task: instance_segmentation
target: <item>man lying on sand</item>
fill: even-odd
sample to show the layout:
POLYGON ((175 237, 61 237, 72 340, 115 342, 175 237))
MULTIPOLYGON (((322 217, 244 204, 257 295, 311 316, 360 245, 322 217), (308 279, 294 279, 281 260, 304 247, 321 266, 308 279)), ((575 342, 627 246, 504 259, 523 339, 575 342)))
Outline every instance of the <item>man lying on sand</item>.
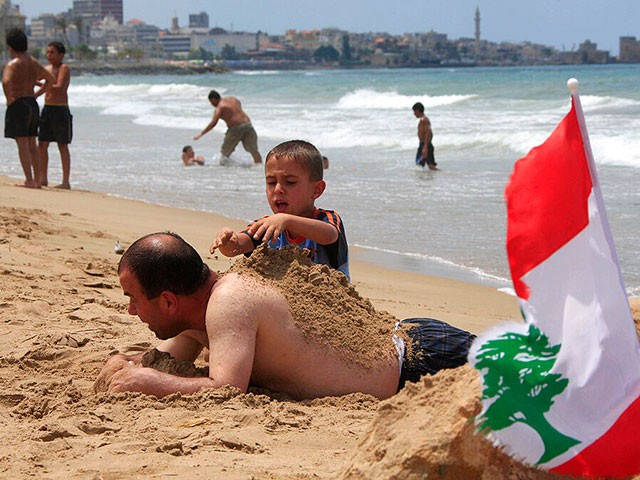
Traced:
MULTIPOLYGON (((298 248, 288 251, 299 258, 285 264, 281 275, 275 262, 282 251, 263 250, 265 266, 257 268, 258 274, 230 271, 222 276, 210 271, 197 252, 179 236, 171 233, 155 233, 141 238, 131 245, 121 259, 118 269, 120 282, 125 295, 129 297, 129 313, 138 316, 163 341, 157 348, 172 355, 177 360, 194 361, 204 347, 210 348, 208 377, 189 378, 177 376, 140 366, 142 355, 129 356, 117 355, 108 360, 95 385, 106 385, 110 392, 136 391, 161 397, 175 392, 192 393, 204 388, 216 388, 229 384, 245 392, 250 385, 285 393, 296 399, 335 396, 356 392, 368 393, 382 399, 392 396, 409 380, 417 381, 421 375, 465 364, 469 345, 475 336, 436 320, 426 319, 409 319, 408 330, 394 330, 392 317, 384 312, 376 312, 368 301, 360 297, 343 275, 324 266, 312 264, 298 248), (283 278, 298 269, 288 293, 261 278, 261 272, 283 278), (314 308, 325 303, 335 316, 322 312, 314 317, 314 308), (301 312, 310 317, 301 321, 301 312), (351 318, 339 315, 354 313, 351 318), (340 323, 326 324, 335 319, 340 323)), ((262 253, 254 252, 247 263, 262 253)))

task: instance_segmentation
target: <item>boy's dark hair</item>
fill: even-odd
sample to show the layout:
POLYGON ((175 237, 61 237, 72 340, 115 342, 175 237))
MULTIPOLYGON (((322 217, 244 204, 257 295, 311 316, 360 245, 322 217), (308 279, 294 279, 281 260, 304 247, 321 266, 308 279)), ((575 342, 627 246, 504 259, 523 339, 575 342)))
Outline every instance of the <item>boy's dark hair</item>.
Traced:
POLYGON ((26 52, 28 46, 26 34, 21 29, 14 27, 7 32, 6 37, 6 44, 10 47, 17 52, 26 52))
POLYGON ((270 159, 275 158, 282 158, 286 157, 291 158, 299 165, 303 167, 308 172, 310 181, 318 181, 323 179, 323 163, 322 156, 315 146, 308 142, 301 140, 291 140, 280 144, 273 148, 267 155, 265 162, 265 168, 270 159))
POLYGON ((189 145, 185 145, 182 150, 183 153, 185 153, 192 147, 189 145))
POLYGON ((412 110, 416 111, 416 110, 420 112, 420 113, 424 113, 424 105, 420 102, 418 102, 413 105, 412 110))
POLYGON ((208 98, 209 100, 214 99, 219 99, 221 98, 220 94, 216 91, 215 90, 211 90, 208 95, 208 98))
POLYGON ((118 275, 125 269, 130 270, 138 281, 147 299, 151 300, 158 297, 163 291, 169 291, 179 295, 188 295, 197 291, 208 280, 210 272, 209 268, 202 260, 197 251, 177 234, 169 232, 160 232, 144 236, 134 242, 126 251, 119 262, 118 269, 118 275), (158 242, 157 237, 170 237, 158 242))
POLYGON ((62 43, 58 41, 53 41, 49 43, 48 46, 53 47, 55 48, 58 53, 66 54, 66 49, 63 43, 62 43))

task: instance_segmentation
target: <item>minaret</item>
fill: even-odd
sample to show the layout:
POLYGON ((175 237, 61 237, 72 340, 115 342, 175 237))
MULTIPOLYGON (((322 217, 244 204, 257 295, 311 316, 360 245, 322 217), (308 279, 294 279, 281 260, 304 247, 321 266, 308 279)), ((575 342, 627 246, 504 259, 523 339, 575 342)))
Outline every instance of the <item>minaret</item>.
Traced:
POLYGON ((476 43, 480 43, 480 16, 479 7, 476 7, 475 16, 475 39, 476 43))

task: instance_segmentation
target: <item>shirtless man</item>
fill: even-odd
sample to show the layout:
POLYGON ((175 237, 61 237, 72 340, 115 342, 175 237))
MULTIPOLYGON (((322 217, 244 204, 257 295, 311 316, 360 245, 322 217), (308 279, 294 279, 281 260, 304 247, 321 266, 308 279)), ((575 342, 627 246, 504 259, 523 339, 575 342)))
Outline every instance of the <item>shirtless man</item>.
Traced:
POLYGON ((222 158, 219 164, 224 164, 241 140, 244 148, 253 156, 254 163, 258 164, 262 162, 261 156, 258 150, 257 141, 257 135, 251 124, 248 115, 244 112, 238 99, 234 97, 226 97, 222 98, 218 92, 211 90, 208 96, 211 105, 215 108, 212 120, 204 129, 201 133, 195 136, 193 140, 197 140, 214 128, 220 119, 224 121, 228 128, 221 149, 222 158))
POLYGON ((5 128, 4 137, 9 138, 14 138, 17 144, 19 157, 25 177, 25 183, 18 185, 30 188, 40 188, 40 157, 36 143, 39 115, 39 108, 34 96, 34 87, 43 79, 48 84, 53 83, 55 79, 41 64, 27 53, 27 38, 24 32, 17 28, 13 28, 6 34, 6 43, 12 59, 4 68, 2 82, 7 108, 5 116, 5 128))
MULTIPOLYGON (((417 381, 421 375, 464 364, 473 335, 435 320, 416 329, 417 337, 408 334, 425 354, 419 361, 405 359, 400 373, 399 358, 389 337, 388 354, 379 356, 370 369, 348 360, 334 349, 304 336, 295 325, 288 303, 282 294, 258 279, 231 272, 221 277, 209 269, 195 250, 177 235, 169 233, 157 233, 143 237, 132 244, 123 256, 118 267, 119 279, 125 295, 129 298, 129 314, 138 316, 163 341, 157 348, 180 360, 194 361, 205 346, 209 348, 209 377, 188 378, 172 375, 139 365, 142 355, 115 355, 104 365, 95 385, 107 385, 110 392, 137 391, 161 397, 175 392, 190 393, 206 388, 216 388, 229 384, 246 392, 249 384, 285 393, 296 399, 341 395, 354 392, 368 393, 382 399, 394 395, 406 380, 417 381)), ((419 319, 411 319, 411 323, 419 323, 419 319)))
POLYGON ((412 106, 415 117, 419 119, 418 130, 419 146, 416 155, 416 164, 424 167, 426 164, 430 170, 437 170, 434 155, 434 148, 432 144, 433 133, 431 127, 430 121, 424 113, 424 107, 422 103, 418 102, 412 106))
POLYGON ((67 92, 70 80, 70 71, 67 65, 62 62, 66 49, 60 41, 49 42, 46 55, 50 65, 45 68, 51 73, 56 80, 46 88, 42 87, 36 93, 36 98, 45 92, 45 104, 40 117, 39 127, 38 144, 41 160, 41 170, 40 179, 43 186, 48 186, 48 148, 51 141, 57 142, 62 164, 62 183, 55 188, 70 189, 70 156, 68 145, 72 139, 72 116, 69 110, 67 92))

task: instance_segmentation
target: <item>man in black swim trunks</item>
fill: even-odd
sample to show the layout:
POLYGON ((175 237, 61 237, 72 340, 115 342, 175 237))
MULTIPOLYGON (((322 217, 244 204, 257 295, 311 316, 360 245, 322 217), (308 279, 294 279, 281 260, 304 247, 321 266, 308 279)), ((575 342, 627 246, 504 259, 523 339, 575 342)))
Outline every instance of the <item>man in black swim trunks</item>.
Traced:
POLYGON ((55 77, 55 82, 46 88, 43 87, 35 93, 36 98, 45 92, 45 104, 40 117, 38 138, 41 161, 41 172, 40 179, 43 186, 48 185, 48 147, 50 142, 57 142, 62 164, 62 183, 55 188, 70 189, 70 156, 68 145, 72 139, 72 116, 69 110, 67 91, 70 80, 70 71, 67 65, 62 62, 66 49, 60 41, 49 42, 46 55, 50 65, 45 68, 55 77))
POLYGON ((432 143, 433 133, 429 118, 424 113, 424 107, 422 103, 418 102, 412 106, 415 117, 419 119, 418 130, 419 146, 416 155, 416 164, 424 167, 426 164, 430 170, 437 170, 434 154, 434 148, 432 143))
MULTIPOLYGON (((141 366, 142 355, 115 355, 105 364, 94 388, 98 391, 108 390, 113 392, 136 391, 162 397, 176 392, 191 393, 204 388, 216 388, 229 384, 246 392, 249 385, 285 393, 296 399, 336 396, 356 392, 368 393, 382 399, 392 396, 408 381, 415 382, 425 375, 464 364, 474 335, 437 320, 412 318, 398 323, 397 332, 380 332, 381 342, 377 355, 357 348, 348 355, 337 347, 345 338, 358 338, 357 324, 336 326, 320 334, 304 333, 296 323, 289 301, 281 291, 254 276, 235 272, 220 276, 208 268, 195 249, 174 233, 156 233, 140 238, 130 246, 121 258, 118 271, 121 286, 129 301, 128 313, 138 316, 162 341, 157 348, 180 360, 194 361, 204 347, 209 349, 209 376, 193 378, 180 377, 141 366)), ((325 292, 314 299, 327 305, 336 299, 325 292)))
POLYGON ((40 84, 39 80, 45 80, 45 88, 56 79, 36 60, 27 53, 27 38, 24 32, 17 28, 13 28, 6 34, 6 43, 12 59, 5 67, 2 80, 3 89, 6 99, 7 108, 5 116, 5 138, 14 138, 17 144, 20 161, 25 177, 25 183, 18 185, 30 188, 40 188, 40 157, 36 143, 36 138, 39 119, 39 108, 34 96, 34 87, 40 84))

